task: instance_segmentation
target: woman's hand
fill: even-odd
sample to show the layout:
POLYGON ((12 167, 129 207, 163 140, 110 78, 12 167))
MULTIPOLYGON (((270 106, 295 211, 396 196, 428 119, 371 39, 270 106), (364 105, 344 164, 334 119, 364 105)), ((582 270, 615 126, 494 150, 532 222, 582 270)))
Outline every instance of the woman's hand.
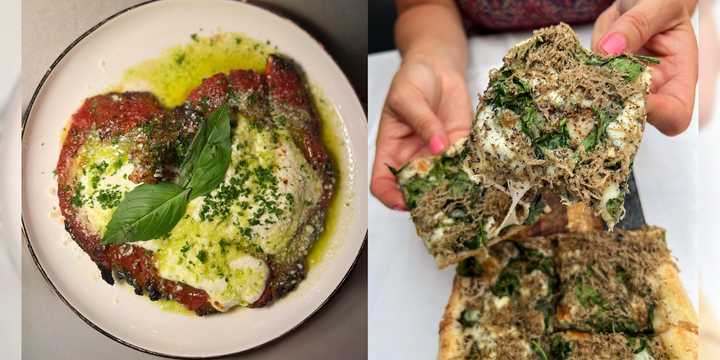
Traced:
POLYGON ((453 0, 396 0, 399 15, 395 25, 395 36, 396 44, 402 55, 402 63, 394 77, 382 111, 376 145, 376 153, 372 172, 371 193, 388 207, 404 211, 406 207, 395 177, 387 167, 400 168, 416 157, 442 153, 450 144, 468 133, 471 120, 471 102, 464 80, 464 74, 467 63, 467 39, 461 24, 460 14, 453 0))
POLYGON ((401 66, 393 80, 382 111, 378 136, 376 141, 377 147, 372 174, 371 193, 387 206, 397 210, 405 210, 405 204, 394 175, 389 171, 388 166, 399 168, 415 157, 442 153, 448 146, 461 137, 467 135, 471 120, 471 103, 464 80, 464 74, 449 64, 443 64, 425 57, 408 55, 404 58, 401 66))
POLYGON ((681 133, 689 126, 694 104, 695 90, 698 74, 698 51, 696 39, 689 17, 695 6, 696 0, 618 0, 599 16, 595 23, 592 42, 594 51, 601 53, 614 55, 627 52, 656 56, 661 60, 660 64, 651 66, 652 80, 650 92, 647 98, 648 121, 664 134, 672 136, 681 133))

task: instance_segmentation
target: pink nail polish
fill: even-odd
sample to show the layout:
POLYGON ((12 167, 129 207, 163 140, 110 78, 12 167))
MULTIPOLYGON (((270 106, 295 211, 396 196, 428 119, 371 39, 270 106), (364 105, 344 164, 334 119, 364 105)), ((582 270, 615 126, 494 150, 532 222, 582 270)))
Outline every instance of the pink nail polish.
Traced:
POLYGON ((617 55, 621 54, 625 51, 627 46, 627 42, 623 34, 617 33, 610 33, 603 38, 600 43, 600 47, 606 54, 611 55, 617 55))
POLYGON ((443 151, 445 150, 445 145, 442 139, 439 135, 435 135, 430 138, 429 145, 431 153, 435 155, 439 154, 443 151))

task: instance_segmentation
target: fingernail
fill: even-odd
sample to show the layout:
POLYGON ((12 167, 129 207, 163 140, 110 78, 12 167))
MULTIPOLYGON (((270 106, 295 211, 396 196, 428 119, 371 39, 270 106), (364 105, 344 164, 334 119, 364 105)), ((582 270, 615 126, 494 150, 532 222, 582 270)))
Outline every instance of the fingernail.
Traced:
POLYGON ((431 153, 435 155, 440 154, 445 149, 445 145, 443 140, 439 135, 435 135, 430 138, 429 145, 431 153))
POLYGON ((620 33, 610 33, 603 38, 600 43, 600 47, 606 54, 611 55, 618 55, 624 52, 627 46, 627 42, 624 36, 620 33))

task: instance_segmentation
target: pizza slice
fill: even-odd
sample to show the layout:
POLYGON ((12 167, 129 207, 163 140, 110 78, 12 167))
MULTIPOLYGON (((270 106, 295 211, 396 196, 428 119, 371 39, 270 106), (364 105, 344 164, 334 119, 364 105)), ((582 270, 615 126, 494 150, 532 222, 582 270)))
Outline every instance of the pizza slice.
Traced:
POLYGON ((459 268, 454 283, 452 295, 441 324, 441 346, 439 359, 534 359, 531 344, 541 339, 551 325, 551 310, 553 293, 557 284, 549 241, 543 238, 535 238, 521 245, 513 242, 504 242, 492 248, 490 256, 481 259, 469 258, 459 268))
POLYGON ((633 335, 648 333, 661 333, 675 326, 697 331, 697 320, 689 300, 682 287, 677 270, 665 242, 665 231, 656 227, 648 227, 639 230, 607 232, 580 235, 574 234, 557 235, 556 259, 560 276, 561 288, 555 321, 556 327, 560 329, 601 332, 620 332, 633 335))
POLYGON ((458 266, 452 293, 440 326, 440 344, 439 359, 629 359, 634 360, 697 359, 697 320, 680 280, 665 243, 663 229, 648 227, 642 229, 578 234, 562 234, 503 242, 488 248, 488 256, 467 259, 458 266))
POLYGON ((562 196, 565 203, 584 202, 612 228, 624 215, 624 198, 634 156, 638 149, 646 119, 645 96, 648 92, 651 75, 646 63, 656 61, 647 57, 628 55, 601 57, 583 48, 572 29, 566 23, 536 30, 531 38, 513 47, 504 58, 502 68, 491 71, 489 85, 480 100, 468 144, 472 172, 486 184, 501 187, 518 184, 531 188, 553 188, 562 196))
POLYGON ((441 156, 416 159, 395 173, 419 235, 440 268, 486 253, 487 246, 509 238, 522 238, 566 232, 581 232, 601 229, 601 223, 584 203, 564 204, 556 193, 521 186, 505 188, 486 184, 474 177, 467 164, 468 152, 465 140, 461 140, 441 156))
POLYGON ((620 333, 592 333, 572 331, 558 333, 548 336, 541 341, 532 344, 537 359, 544 360, 583 360, 587 359, 602 360, 655 360, 678 359, 696 359, 696 352, 694 358, 691 348, 674 346, 675 342, 669 343, 665 340, 663 335, 649 335, 631 336, 620 333))
POLYGON ((569 26, 563 24, 536 31, 531 38, 515 46, 508 52, 500 69, 491 71, 489 84, 480 101, 469 138, 461 140, 440 156, 416 159, 395 173, 419 235, 440 268, 484 252, 486 246, 507 239, 567 232, 593 231, 601 226, 595 218, 602 219, 611 230, 624 215, 624 199, 633 160, 641 139, 645 121, 645 100, 651 76, 645 62, 653 60, 646 57, 626 55, 602 58, 583 48, 569 26))

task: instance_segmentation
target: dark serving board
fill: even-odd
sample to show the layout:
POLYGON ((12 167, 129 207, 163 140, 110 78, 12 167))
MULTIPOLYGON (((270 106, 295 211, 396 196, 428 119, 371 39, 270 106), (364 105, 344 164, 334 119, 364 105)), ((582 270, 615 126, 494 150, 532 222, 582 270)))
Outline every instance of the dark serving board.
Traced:
POLYGON ((617 228, 624 229, 635 229, 646 225, 643 211, 637 188, 637 185, 635 180, 634 171, 631 172, 628 184, 629 186, 629 191, 625 197, 625 216, 616 226, 617 228))

